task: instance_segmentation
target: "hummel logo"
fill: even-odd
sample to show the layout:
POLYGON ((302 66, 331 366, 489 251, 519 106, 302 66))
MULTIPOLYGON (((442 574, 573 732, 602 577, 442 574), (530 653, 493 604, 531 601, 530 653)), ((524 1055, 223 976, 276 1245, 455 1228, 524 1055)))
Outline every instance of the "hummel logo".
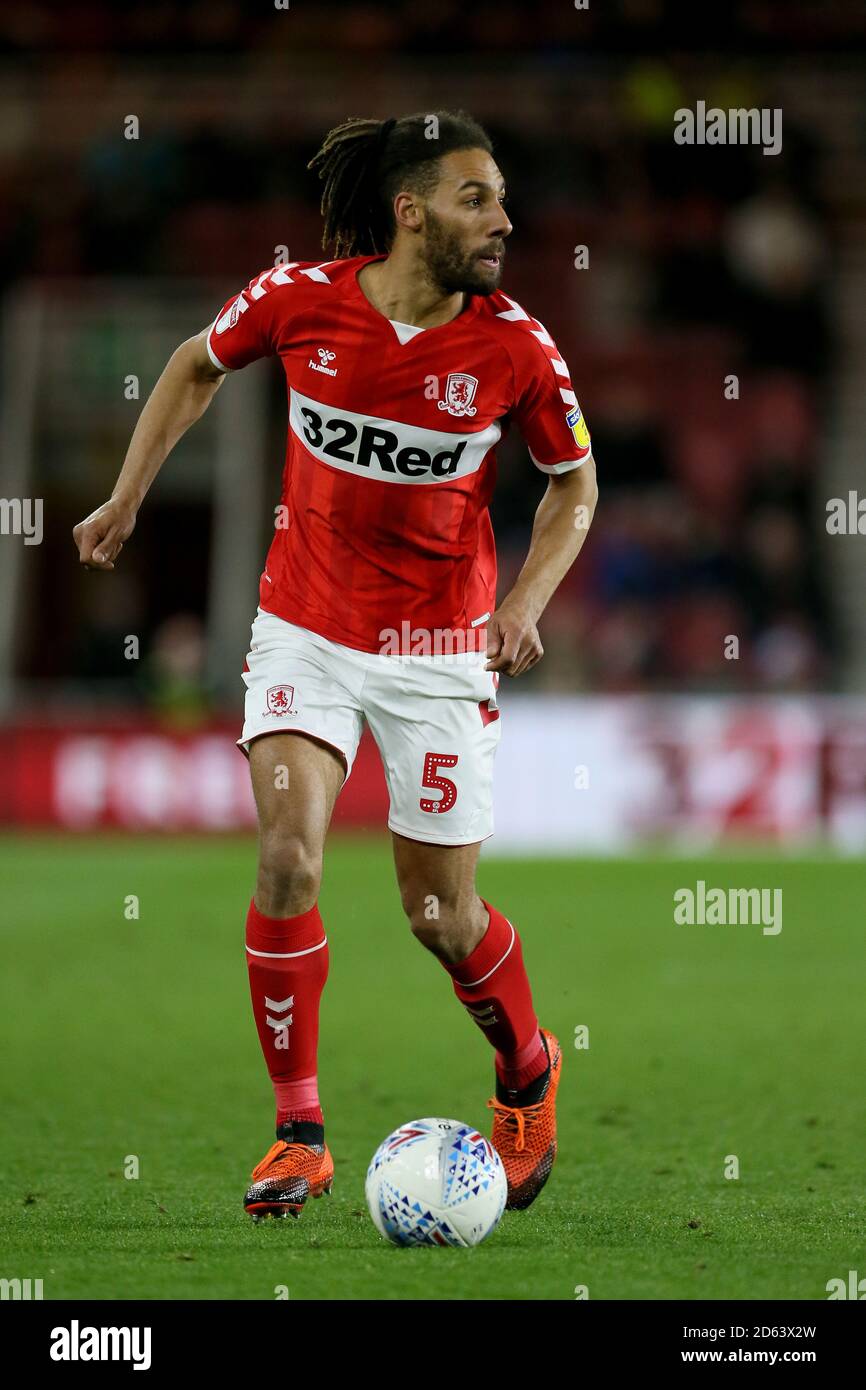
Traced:
POLYGON ((310 359, 307 365, 314 370, 327 374, 332 377, 337 375, 337 369, 333 369, 328 366, 328 363, 334 360, 336 355, 334 351, 321 347, 316 350, 321 362, 317 363, 310 359))
POLYGON ((467 1010, 479 1025, 483 1028, 488 1028, 499 1021, 494 1011, 494 1006, 491 1002, 482 1006, 477 1007, 473 1007, 466 1005, 467 1010))
MULTIPOLYGON (((293 1021, 293 1016, 290 1012, 285 1018, 280 1019, 272 1018, 268 1012, 266 1016, 266 1024, 275 1030, 274 1047, 278 1050, 289 1050, 289 1027, 293 1021)), ((265 1006, 267 1010, 271 1010, 276 1014, 283 1014, 294 1005, 294 996, 290 996, 282 1001, 275 1001, 265 996, 265 1006)))

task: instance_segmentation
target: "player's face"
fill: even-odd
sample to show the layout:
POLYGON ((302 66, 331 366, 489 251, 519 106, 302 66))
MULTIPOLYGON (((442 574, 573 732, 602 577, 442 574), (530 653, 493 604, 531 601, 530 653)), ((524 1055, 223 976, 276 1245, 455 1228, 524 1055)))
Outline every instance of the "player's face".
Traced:
POLYGON ((504 211, 504 180, 491 155, 479 148, 449 153, 441 158, 439 183, 425 202, 424 225, 424 258, 432 281, 448 294, 460 291, 487 296, 499 287, 503 272, 505 251, 504 240, 513 229, 504 211))

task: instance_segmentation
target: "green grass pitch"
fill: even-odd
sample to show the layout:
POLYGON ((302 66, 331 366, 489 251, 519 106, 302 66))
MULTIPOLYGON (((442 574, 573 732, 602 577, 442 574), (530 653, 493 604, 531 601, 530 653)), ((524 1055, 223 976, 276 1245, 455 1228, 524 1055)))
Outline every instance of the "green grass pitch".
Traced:
POLYGON ((291 1299, 573 1299, 579 1285, 594 1299, 824 1299, 828 1279, 866 1270, 864 1171, 863 863, 765 858, 603 861, 481 860, 480 887, 520 928, 539 1017, 564 1044, 559 1157, 546 1190, 528 1212, 507 1214, 489 1242, 474 1250, 394 1249, 379 1239, 366 1212, 362 1183, 373 1148, 397 1124, 426 1114, 451 1116, 489 1130, 493 1059, 483 1037, 455 1000, 445 971, 412 937, 401 913, 386 840, 331 840, 321 904, 330 939, 331 973, 321 1009, 320 1088, 337 1172, 333 1198, 310 1203, 300 1222, 251 1224, 240 1204, 249 1171, 273 1139, 272 1098, 249 1011, 242 931, 255 866, 253 840, 12 838, 1 841, 3 1120, 0 1148, 3 1278, 43 1278, 44 1298, 274 1299, 282 1285, 291 1299), (701 879, 718 886, 782 887, 785 925, 775 938, 755 926, 676 926, 672 893, 701 879), (138 895, 139 920, 125 919, 124 902, 138 895), (724 1177, 729 1154, 739 1159, 739 1180, 724 1177), (140 1162, 138 1180, 123 1176, 129 1154, 140 1162), (589 1048, 573 1046, 579 1025, 589 1027, 589 1048))

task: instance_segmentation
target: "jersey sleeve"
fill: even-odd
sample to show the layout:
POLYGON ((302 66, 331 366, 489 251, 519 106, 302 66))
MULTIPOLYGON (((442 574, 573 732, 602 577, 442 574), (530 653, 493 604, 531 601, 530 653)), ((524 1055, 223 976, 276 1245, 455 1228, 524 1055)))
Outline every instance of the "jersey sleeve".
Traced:
POLYGON ((512 414, 536 467, 546 474, 564 473, 582 465, 591 454, 591 438, 571 382, 568 368, 547 330, 535 319, 533 329, 522 326, 521 349, 515 361, 515 403, 512 414))
POLYGON ((245 290, 226 302, 207 333, 206 342, 207 351, 214 365, 223 372, 238 370, 256 360, 276 353, 279 327, 278 315, 284 308, 283 297, 276 292, 281 284, 290 283, 288 277, 277 268, 271 267, 252 280, 245 290))

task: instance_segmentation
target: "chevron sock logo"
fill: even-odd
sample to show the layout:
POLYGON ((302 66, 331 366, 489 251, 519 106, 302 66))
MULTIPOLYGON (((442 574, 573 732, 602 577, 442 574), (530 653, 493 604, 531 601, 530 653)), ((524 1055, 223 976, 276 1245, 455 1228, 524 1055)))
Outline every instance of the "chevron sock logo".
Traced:
MULTIPOLYGON (((278 1019, 267 1013, 265 1023, 275 1031, 274 1047, 278 1050, 289 1050, 289 1027, 293 1021, 293 1016, 290 1012, 286 1017, 278 1019)), ((282 1001, 275 1001, 265 996, 265 1008, 275 1014, 285 1014, 294 1004, 294 996, 290 996, 282 1001)))
POLYGON ((499 1021, 495 1013, 493 1003, 489 1003, 479 1006, 475 1006, 465 1005, 467 1010, 480 1027, 485 1028, 489 1028, 499 1021))

